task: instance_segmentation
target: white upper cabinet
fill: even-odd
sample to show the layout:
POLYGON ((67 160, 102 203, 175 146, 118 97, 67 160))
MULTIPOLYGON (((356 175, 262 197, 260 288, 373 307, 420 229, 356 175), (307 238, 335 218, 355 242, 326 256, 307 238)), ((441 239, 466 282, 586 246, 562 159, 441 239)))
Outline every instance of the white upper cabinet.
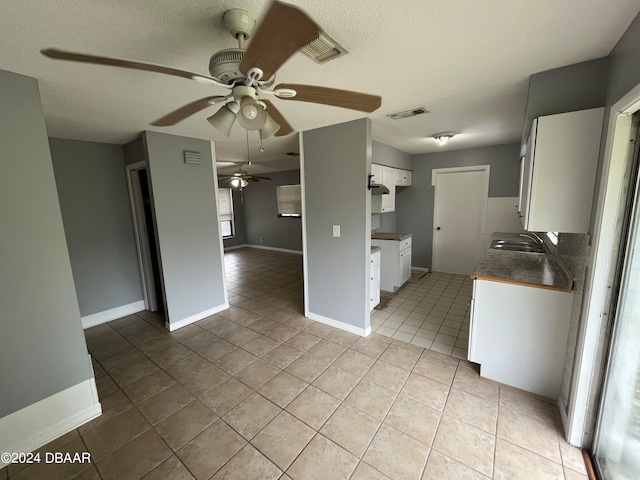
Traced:
POLYGON ((389 193, 381 195, 372 195, 371 210, 372 213, 383 213, 395 211, 395 191, 396 169, 382 165, 372 164, 371 168, 371 172, 374 176, 374 181, 383 185, 389 189, 389 193))
POLYGON ((529 231, 554 231, 568 233, 587 233, 589 227, 603 120, 604 108, 593 109, 539 117, 534 120, 521 170, 522 177, 521 182, 519 211, 523 221, 524 228, 529 231))
POLYGON ((395 186, 411 186, 412 173, 411 171, 396 169, 395 172, 395 186))

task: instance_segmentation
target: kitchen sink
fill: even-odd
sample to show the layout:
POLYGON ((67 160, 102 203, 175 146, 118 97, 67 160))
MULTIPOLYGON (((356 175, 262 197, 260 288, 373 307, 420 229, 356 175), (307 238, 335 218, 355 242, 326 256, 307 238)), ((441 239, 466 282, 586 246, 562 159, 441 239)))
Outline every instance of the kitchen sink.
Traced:
POLYGON ((495 239, 490 242, 489 248, 495 250, 514 251, 530 253, 545 253, 543 246, 536 243, 532 241, 520 240, 505 240, 495 239))

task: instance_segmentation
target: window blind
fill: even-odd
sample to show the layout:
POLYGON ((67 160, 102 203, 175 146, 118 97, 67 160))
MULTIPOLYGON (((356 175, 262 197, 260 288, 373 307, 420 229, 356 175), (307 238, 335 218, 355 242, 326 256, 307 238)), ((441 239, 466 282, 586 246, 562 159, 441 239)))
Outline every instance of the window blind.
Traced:
POLYGON ((276 187, 277 201, 278 216, 301 216, 302 212, 301 201, 301 185, 283 185, 276 187))
POLYGON ((221 222, 233 220, 233 213, 232 194, 230 188, 218 188, 218 197, 220 213, 220 220, 221 222))

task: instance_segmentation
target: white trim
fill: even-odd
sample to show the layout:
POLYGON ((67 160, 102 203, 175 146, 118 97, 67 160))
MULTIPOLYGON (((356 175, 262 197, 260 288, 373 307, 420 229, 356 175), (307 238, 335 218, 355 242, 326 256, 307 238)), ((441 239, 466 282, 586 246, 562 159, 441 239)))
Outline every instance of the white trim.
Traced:
POLYGON ((640 84, 638 84, 609 109, 609 122, 606 133, 606 144, 601 176, 589 266, 590 273, 585 289, 583 321, 576 348, 576 358, 572 381, 574 387, 569 402, 567 419, 565 425, 568 443, 577 446, 583 446, 587 427, 586 423, 590 414, 598 405, 589 405, 592 389, 597 387, 597 364, 600 332, 603 325, 603 315, 609 311, 608 285, 612 264, 611 254, 613 245, 625 165, 631 124, 630 116, 640 109, 640 84))
MULTIPOLYGON (((102 414, 102 409, 98 397, 94 378, 93 377, 4 417, 0 418, 0 452, 31 452, 37 449, 102 414)), ((0 469, 7 464, 0 461, 0 469)))
POLYGON ((82 317, 81 320, 83 329, 85 329, 99 325, 122 317, 140 312, 145 310, 145 303, 143 299, 132 303, 82 317))
MULTIPOLYGON (((217 227, 219 232, 219 246, 222 275, 224 302, 225 308, 223 309, 229 308, 229 303, 228 290, 226 280, 226 274, 224 254, 224 243, 220 229, 221 229, 220 214, 220 210, 218 198, 218 181, 216 163, 215 142, 210 141, 210 149, 212 163, 214 191, 216 210, 217 227)), ((231 200, 233 203, 233 195, 231 200)))
POLYGON ((299 140, 300 166, 301 201, 302 207, 302 233, 303 255, 303 285, 304 313, 305 317, 309 317, 309 287, 308 264, 308 256, 303 253, 308 251, 307 234, 307 217, 306 204, 305 171, 305 160, 304 150, 303 133, 301 132, 298 136, 299 140))
POLYGON ((229 251, 242 248, 252 248, 282 252, 303 255, 303 251, 283 248, 266 246, 262 245, 248 244, 243 244, 224 248, 224 251, 229 251))
MULTIPOLYGON (((165 327, 170 331, 174 331, 178 329, 203 319, 227 309, 229 309, 229 304, 226 300, 224 304, 223 304, 204 311, 175 322, 165 322, 165 327)), ((225 298, 226 296, 226 285, 225 287, 225 298)))
POLYGON ((412 270, 429 273, 430 271, 430 269, 428 268, 413 266, 411 266, 411 270, 412 270))
POLYGON ((371 332, 371 327, 370 325, 366 328, 357 327, 347 323, 312 313, 309 313, 306 317, 312 320, 352 333, 362 336, 367 337, 371 332))

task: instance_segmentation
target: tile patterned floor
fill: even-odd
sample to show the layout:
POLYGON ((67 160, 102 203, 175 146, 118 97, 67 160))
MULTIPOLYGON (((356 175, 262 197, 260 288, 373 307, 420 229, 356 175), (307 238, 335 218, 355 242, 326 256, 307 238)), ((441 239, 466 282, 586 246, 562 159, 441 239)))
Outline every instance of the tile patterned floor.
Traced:
MULTIPOLYGON (((244 249, 227 253, 226 262, 232 308, 170 334, 163 327, 160 315, 142 312, 84 331, 93 362, 103 415, 40 449, 44 451, 91 452, 93 464, 13 466, 0 470, 0 479, 243 479, 373 479, 563 479, 570 480, 587 479, 580 452, 563 441, 556 407, 530 395, 481 380, 475 364, 378 333, 362 338, 303 318, 300 256, 244 249)), ((439 286, 434 273, 415 286, 402 291, 391 315, 405 315, 404 325, 414 312, 441 319, 440 328, 463 308, 464 283, 445 275, 436 276, 446 284, 439 286), (453 299, 445 313, 442 298, 453 299), (429 309, 422 302, 434 302, 429 309)))
POLYGON ((414 272, 410 281, 398 292, 384 310, 375 310, 371 317, 371 331, 461 359, 466 359, 469 334, 469 308, 472 292, 472 280, 466 276, 434 272, 427 274, 414 272))

